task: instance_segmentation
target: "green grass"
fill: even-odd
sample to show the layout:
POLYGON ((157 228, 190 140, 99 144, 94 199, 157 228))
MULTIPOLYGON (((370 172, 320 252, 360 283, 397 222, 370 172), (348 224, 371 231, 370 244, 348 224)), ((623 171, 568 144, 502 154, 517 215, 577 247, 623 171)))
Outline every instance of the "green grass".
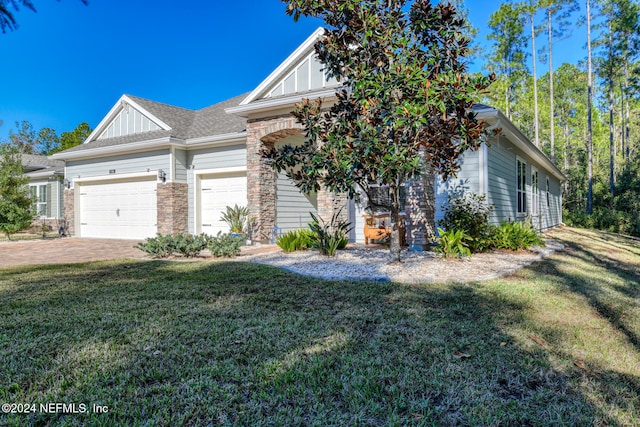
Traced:
POLYGON ((412 285, 336 282, 309 279, 265 266, 233 262, 124 261, 0 269, 0 403, 83 403, 109 406, 108 414, 0 414, 0 425, 461 425, 640 425, 640 241, 611 234, 567 228, 551 233, 569 249, 505 279, 477 284, 412 285))

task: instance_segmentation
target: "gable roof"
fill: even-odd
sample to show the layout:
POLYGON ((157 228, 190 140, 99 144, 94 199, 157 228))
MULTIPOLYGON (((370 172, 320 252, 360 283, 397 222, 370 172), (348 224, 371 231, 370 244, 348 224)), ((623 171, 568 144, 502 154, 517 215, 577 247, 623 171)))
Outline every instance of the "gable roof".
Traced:
POLYGON ((50 159, 46 156, 42 155, 28 154, 22 154, 21 159, 23 168, 31 170, 41 169, 56 168, 63 168, 65 164, 64 161, 50 159))
POLYGON ((199 110, 190 110, 130 95, 123 95, 83 144, 53 155, 54 158, 66 159, 66 154, 109 147, 124 146, 135 143, 143 143, 145 148, 150 148, 162 142, 188 145, 189 140, 244 132, 246 128, 246 119, 225 113, 225 109, 239 104, 247 95, 243 94, 199 110), (125 104, 129 104, 161 126, 159 129, 109 138, 100 137, 111 121, 122 109, 125 104))

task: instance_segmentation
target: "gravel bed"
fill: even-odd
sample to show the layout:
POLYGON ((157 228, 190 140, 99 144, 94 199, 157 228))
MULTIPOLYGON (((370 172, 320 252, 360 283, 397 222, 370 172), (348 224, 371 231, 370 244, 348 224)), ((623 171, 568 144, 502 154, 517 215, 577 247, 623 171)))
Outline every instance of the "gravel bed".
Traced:
POLYGON ((321 256, 317 251, 302 251, 291 253, 285 253, 281 251, 241 256, 239 260, 247 261, 279 267, 303 275, 330 280, 365 281, 412 283, 456 282, 461 283, 482 281, 494 279, 512 274, 516 271, 562 249, 564 245, 547 238, 545 247, 534 247, 530 251, 514 252, 504 251, 476 254, 469 259, 442 259, 432 252, 414 252, 402 251, 402 263, 390 262, 388 249, 367 247, 361 244, 350 245, 334 257, 321 256))

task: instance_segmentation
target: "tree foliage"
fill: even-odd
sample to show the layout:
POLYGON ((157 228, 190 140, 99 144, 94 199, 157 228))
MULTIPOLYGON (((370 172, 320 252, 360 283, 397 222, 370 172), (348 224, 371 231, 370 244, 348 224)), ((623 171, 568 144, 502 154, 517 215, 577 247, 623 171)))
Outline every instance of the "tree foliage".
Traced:
POLYGON ((35 214, 33 201, 28 192, 28 177, 24 176, 22 166, 21 153, 17 147, 4 144, 0 146, 0 231, 4 233, 9 238, 13 234, 18 232, 30 226, 35 214))
MULTIPOLYGON (((7 30, 12 31, 17 29, 18 25, 14 15, 14 13, 19 11, 21 6, 35 12, 37 11, 31 0, 0 0, 0 28, 2 32, 6 34, 7 30)), ((88 0, 81 0, 84 5, 88 4, 88 0)))
POLYGON ((323 187, 333 192, 344 192, 354 197, 359 189, 369 194, 372 186, 388 186, 390 198, 386 207, 391 213, 392 230, 391 251, 394 258, 399 259, 400 236, 397 228, 400 208, 400 187, 409 180, 418 177, 427 165, 446 178, 455 174, 459 169, 458 159, 464 151, 479 148, 485 127, 469 109, 490 83, 490 78, 468 75, 464 59, 469 51, 469 39, 464 35, 465 21, 451 4, 432 5, 429 1, 385 0, 346 1, 324 0, 287 0, 287 13, 297 20, 301 15, 321 18, 327 26, 323 37, 315 44, 315 50, 329 77, 333 77, 343 84, 336 91, 337 101, 325 108, 321 100, 303 100, 292 113, 303 125, 306 132, 305 144, 271 149, 264 153, 276 170, 285 171, 304 192, 316 191, 323 187))
POLYGON ((32 124, 28 121, 16 122, 17 133, 10 129, 8 144, 17 148, 22 154, 29 154, 50 155, 73 147, 79 145, 85 141, 91 133, 93 131, 86 122, 81 123, 72 131, 62 132, 59 136, 53 128, 43 128, 36 132, 32 124))

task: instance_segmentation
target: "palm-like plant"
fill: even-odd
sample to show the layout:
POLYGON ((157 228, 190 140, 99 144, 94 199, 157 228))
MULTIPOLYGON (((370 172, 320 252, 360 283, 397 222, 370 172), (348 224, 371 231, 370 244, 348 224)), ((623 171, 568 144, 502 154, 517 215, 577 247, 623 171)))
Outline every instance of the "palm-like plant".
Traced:
MULTIPOLYGON (((7 30, 14 31, 18 26, 13 13, 19 11, 21 6, 31 10, 31 11, 36 12, 36 10, 33 4, 30 0, 0 0, 0 28, 4 34, 7 30)), ((88 4, 88 0, 81 0, 84 5, 88 4)))

